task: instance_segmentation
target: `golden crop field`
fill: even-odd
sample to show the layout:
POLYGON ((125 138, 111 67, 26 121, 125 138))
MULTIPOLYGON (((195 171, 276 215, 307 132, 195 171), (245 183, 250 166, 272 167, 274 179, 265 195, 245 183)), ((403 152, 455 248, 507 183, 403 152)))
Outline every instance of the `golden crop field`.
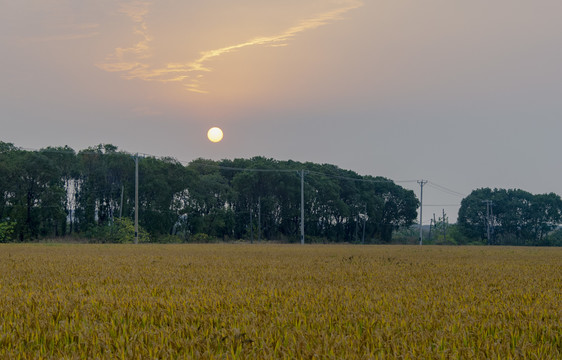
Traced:
POLYGON ((249 245, 231 244, 209 245, 9 245, 0 245, 0 358, 21 359, 97 358, 150 359, 469 359, 562 359, 562 248, 556 248, 300 245, 249 245))

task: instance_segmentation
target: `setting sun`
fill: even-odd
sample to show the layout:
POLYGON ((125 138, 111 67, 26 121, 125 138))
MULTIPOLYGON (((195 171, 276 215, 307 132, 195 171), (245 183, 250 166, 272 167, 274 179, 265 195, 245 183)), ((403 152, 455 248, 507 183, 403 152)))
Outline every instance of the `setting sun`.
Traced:
POLYGON ((208 130, 207 135, 208 139, 212 142, 216 143, 221 141, 223 137, 223 133, 221 129, 217 127, 212 127, 212 128, 208 130))

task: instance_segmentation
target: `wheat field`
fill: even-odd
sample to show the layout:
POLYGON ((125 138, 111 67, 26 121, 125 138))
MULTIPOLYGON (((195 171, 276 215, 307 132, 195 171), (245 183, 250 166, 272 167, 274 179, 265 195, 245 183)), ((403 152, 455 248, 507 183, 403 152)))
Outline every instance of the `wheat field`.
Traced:
POLYGON ((562 359, 562 248, 388 246, 232 244, 185 245, 5 244, 0 246, 0 358, 27 359, 93 358, 122 359, 495 359, 562 359))

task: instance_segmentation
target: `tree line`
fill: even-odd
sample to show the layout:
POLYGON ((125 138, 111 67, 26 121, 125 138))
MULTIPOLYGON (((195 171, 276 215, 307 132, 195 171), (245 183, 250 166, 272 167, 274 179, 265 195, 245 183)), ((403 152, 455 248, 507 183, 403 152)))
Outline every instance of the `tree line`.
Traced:
MULTIPOLYGON (((414 193, 383 177, 363 176, 333 165, 274 160, 262 157, 218 161, 198 159, 185 165, 174 159, 146 156, 138 159, 139 183, 138 214, 142 241, 198 241, 248 239, 295 241, 300 240, 301 176, 305 176, 304 189, 306 241, 386 243, 391 241, 393 232, 402 227, 412 226, 416 218, 419 202, 414 193)), ((49 147, 35 151, 21 149, 10 143, 0 143, 0 242, 71 236, 101 241, 122 242, 132 241, 135 204, 135 156, 108 144, 94 146, 77 152, 69 147, 49 147)))
MULTIPOLYGON (((246 239, 277 240, 292 242, 300 240, 301 178, 304 174, 305 230, 307 242, 349 242, 386 243, 399 241, 417 243, 418 231, 411 229, 416 220, 419 202, 413 192, 405 189, 384 177, 363 176, 333 165, 274 160, 262 157, 218 161, 197 159, 185 165, 174 158, 139 157, 139 220, 141 241, 178 242, 246 239)), ((135 186, 135 156, 109 144, 93 146, 77 152, 69 147, 49 147, 36 151, 25 150, 0 141, 0 242, 33 240, 44 238, 69 237, 89 238, 93 241, 130 242, 134 238, 135 186)), ((534 195, 523 190, 482 188, 475 190, 462 200, 456 224, 437 223, 429 243, 458 244, 475 243, 497 245, 562 245, 562 231, 558 228, 562 220, 562 199, 554 193, 534 195)))
POLYGON ((518 189, 499 189, 481 188, 474 191, 462 200, 457 221, 457 225, 461 234, 470 239, 479 239, 484 243, 495 245, 553 245, 562 246, 562 230, 558 229, 562 221, 562 200, 559 195, 552 193, 534 195, 526 191, 518 189))

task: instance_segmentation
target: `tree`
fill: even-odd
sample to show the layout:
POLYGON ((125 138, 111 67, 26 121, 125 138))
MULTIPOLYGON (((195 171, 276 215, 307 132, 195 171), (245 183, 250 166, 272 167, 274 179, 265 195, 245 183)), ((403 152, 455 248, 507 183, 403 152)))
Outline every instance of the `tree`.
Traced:
POLYGON ((547 194, 535 195, 535 197, 531 209, 531 218, 530 220, 532 229, 532 233, 535 240, 540 243, 544 238, 562 222, 562 199, 556 194, 551 193, 547 194))
POLYGON ((6 221, 2 221, 1 223, 0 221, 0 243, 5 243, 11 241, 14 231, 14 223, 6 221))
POLYGON ((379 204, 378 210, 380 214, 378 223, 375 227, 375 232, 383 242, 389 242, 392 237, 392 232, 401 227, 407 227, 412 225, 417 216, 417 210, 419 203, 412 190, 408 190, 396 185, 389 180, 380 177, 372 179, 376 182, 375 192, 383 202, 379 204))
POLYGON ((189 230, 190 234, 204 233, 210 236, 223 237, 228 236, 232 234, 232 215, 230 207, 234 195, 231 188, 228 183, 227 179, 223 177, 217 164, 213 161, 201 159, 197 159, 187 166, 198 175, 193 180, 189 189, 185 194, 184 202, 186 205, 186 212, 189 223, 189 230))
POLYGON ((64 211, 65 193, 60 174, 53 161, 41 153, 10 148, 1 153, 2 161, 2 170, 5 176, 4 200, 2 207, 3 216, 14 223, 14 233, 17 239, 22 241, 41 236, 60 236, 64 234, 63 226, 66 216, 64 211))
POLYGON ((10 212, 15 194, 15 185, 16 181, 14 177, 14 157, 17 150, 12 143, 8 143, 0 142, 0 221, 9 217, 10 212))
MULTIPOLYGON (((211 238, 248 238, 259 231, 263 238, 296 241, 300 238, 301 208, 301 171, 305 172, 304 184, 305 222, 306 236, 319 241, 351 242, 359 240, 358 229, 365 233, 366 240, 388 242, 396 229, 412 224, 417 214, 418 202, 412 191, 405 190, 386 178, 365 176, 332 165, 283 161, 261 157, 217 161, 198 159, 185 166, 171 158, 156 158, 148 156, 139 159, 139 223, 154 239, 183 233, 185 241, 192 235, 201 234, 211 238)), ((135 170, 134 156, 110 144, 101 144, 76 152, 69 147, 50 147, 37 151, 23 151, 8 143, 0 143, 0 223, 13 224, 13 234, 19 241, 44 236, 63 236, 74 233, 90 236, 112 236, 134 216, 135 170)), ((534 231, 542 234, 549 229, 535 226, 534 231)))
POLYGON ((487 225, 491 227, 490 231, 492 235, 491 244, 525 245, 536 245, 542 242, 546 235, 553 230, 562 219, 562 201, 558 195, 552 194, 534 195, 528 192, 518 189, 505 190, 484 188, 475 190, 468 196, 462 200, 458 218, 459 228, 462 234, 470 238, 486 239, 488 231, 487 225), (488 214, 486 202, 490 202, 491 208, 488 214))
POLYGON ((121 213, 125 216, 132 216, 134 203, 134 159, 129 153, 117 152, 117 147, 110 145, 101 145, 78 152, 79 175, 75 181, 76 191, 76 228, 80 231, 85 231, 92 227, 110 224, 121 213), (123 202, 123 208, 121 208, 121 195, 125 190, 123 202))
POLYGON ((180 217, 185 211, 178 201, 183 193, 190 185, 193 181, 194 173, 174 159, 170 158, 157 159, 153 157, 149 157, 139 160, 139 177, 142 181, 139 182, 139 221, 148 232, 156 236, 161 235, 168 235, 172 234, 174 226, 180 217))
POLYGON ((79 164, 74 150, 67 146, 62 147, 48 147, 40 150, 40 153, 50 159, 58 170, 65 191, 64 202, 64 211, 66 216, 64 218, 60 217, 61 223, 57 225, 60 228, 62 237, 67 234, 67 231, 72 234, 73 214, 76 203, 76 191, 75 180, 79 175, 79 164), (69 220, 67 225, 67 219, 69 220))
POLYGON ((462 199, 458 214, 457 223, 461 232, 466 236, 470 238, 482 240, 487 239, 487 228, 488 218, 487 209, 484 201, 492 199, 492 190, 488 188, 473 190, 470 195, 462 199))
POLYGON ((553 231, 545 237, 543 241, 537 245, 544 246, 562 246, 562 228, 558 227, 557 230, 553 231))

